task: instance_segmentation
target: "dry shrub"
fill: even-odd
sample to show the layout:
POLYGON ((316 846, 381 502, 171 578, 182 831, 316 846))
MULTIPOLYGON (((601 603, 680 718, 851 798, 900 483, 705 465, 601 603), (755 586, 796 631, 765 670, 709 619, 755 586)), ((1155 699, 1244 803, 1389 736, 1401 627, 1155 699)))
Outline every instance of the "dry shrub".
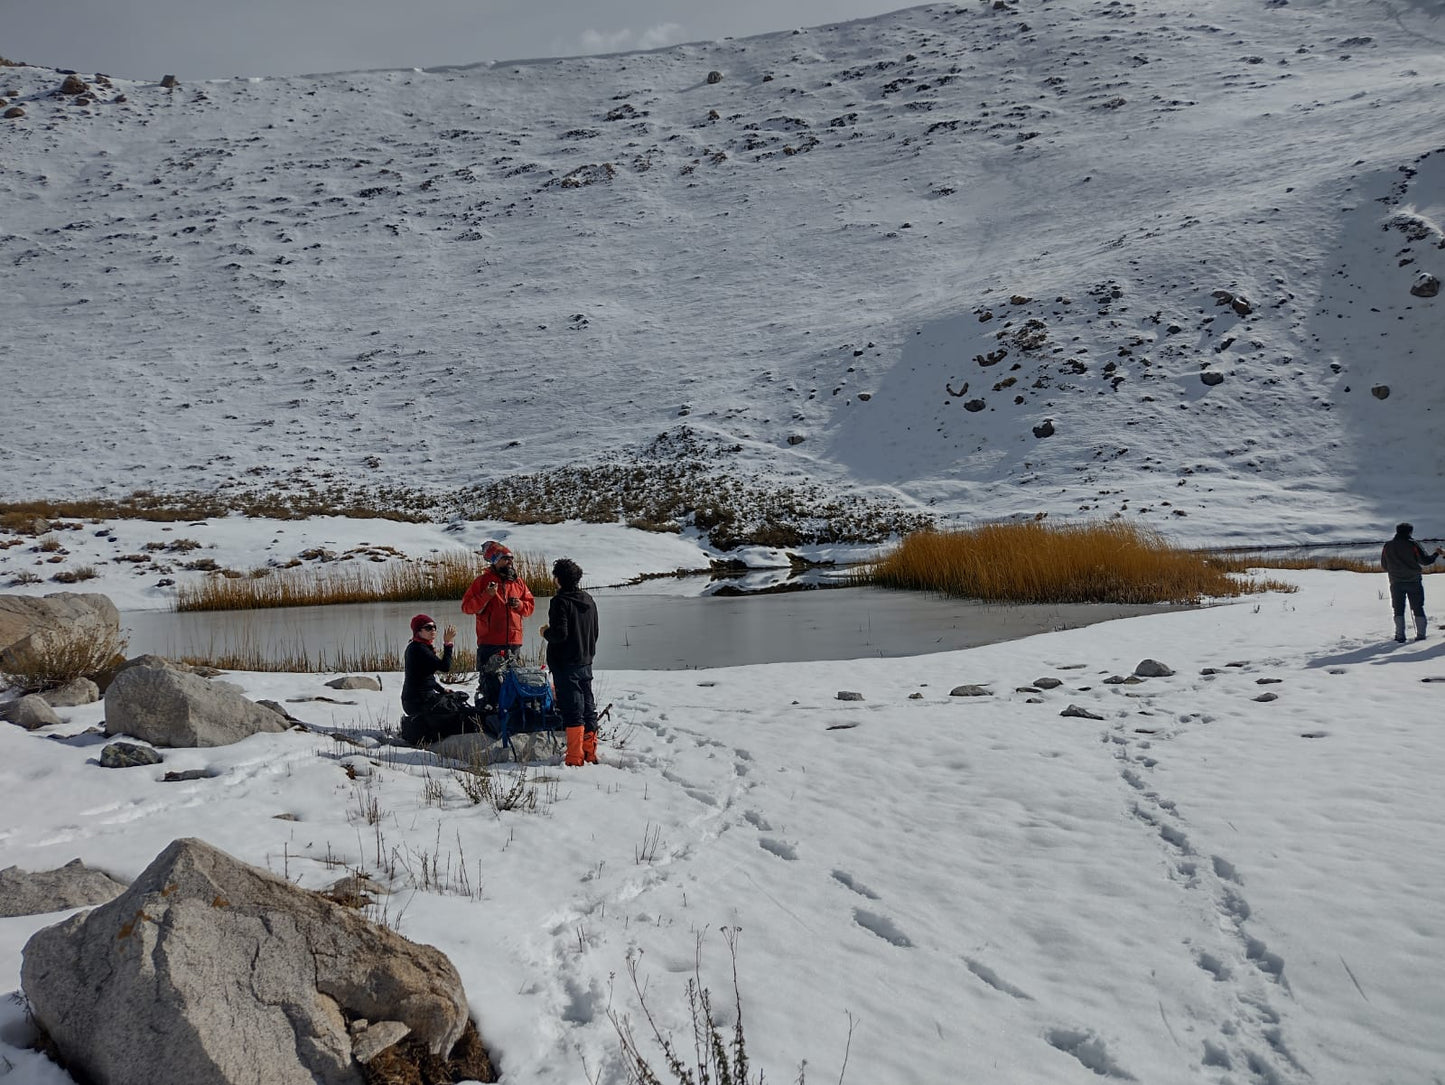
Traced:
POLYGON ((1146 527, 1116 522, 1091 522, 1072 525, 1051 525, 1035 521, 984 526, 963 532, 922 531, 908 536, 896 551, 865 574, 866 581, 888 587, 936 591, 953 596, 1014 603, 1047 604, 1096 602, 1129 604, 1196 603, 1207 597, 1233 597, 1250 591, 1294 591, 1291 585, 1268 581, 1251 582, 1235 579, 1224 568, 1194 551, 1174 548, 1158 533, 1146 527))
MULTIPOLYGON (((369 674, 404 671, 403 648, 372 645, 333 651, 313 651, 303 642, 284 644, 272 642, 262 643, 244 636, 237 641, 182 655, 180 661, 193 666, 202 666, 231 671, 262 671, 311 674, 328 673, 369 674)), ((446 681, 455 684, 473 684, 475 671, 475 650, 458 646, 454 649, 453 664, 446 681)))
MULTIPOLYGON (((1363 573, 1379 573, 1382 569, 1377 561, 1336 556, 1290 557, 1260 553, 1251 554, 1209 555, 1207 560, 1230 573, 1243 573, 1252 568, 1268 568, 1294 570, 1306 570, 1347 571, 1363 573)), ((1424 572, 1445 571, 1445 568, 1438 569, 1426 568, 1424 572)))
POLYGON ((381 1052, 361 1068, 366 1085, 451 1085, 461 1081, 496 1082, 498 1078, 474 1023, 469 1020, 465 1030, 448 1057, 433 1056, 422 1041, 410 1036, 381 1052))
MULTIPOLYGON (((247 576, 217 577, 178 586, 176 600, 177 611, 230 610, 385 601, 406 602, 414 601, 459 600, 475 578, 487 568, 479 557, 459 551, 430 561, 355 564, 339 563, 325 567, 273 570, 262 566, 247 576)), ((536 596, 548 596, 554 591, 548 561, 535 555, 515 554, 514 567, 536 596)))
POLYGON ((10 688, 29 693, 54 688, 79 677, 97 679, 107 674, 123 659, 128 639, 117 631, 100 637, 87 633, 69 632, 32 637, 25 647, 8 649, 0 655, 0 675, 10 688))

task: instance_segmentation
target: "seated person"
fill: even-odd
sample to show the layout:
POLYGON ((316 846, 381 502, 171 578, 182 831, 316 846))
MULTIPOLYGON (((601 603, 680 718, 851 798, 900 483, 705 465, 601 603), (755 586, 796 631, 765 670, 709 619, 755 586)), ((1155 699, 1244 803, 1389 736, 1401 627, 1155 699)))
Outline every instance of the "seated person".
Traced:
POLYGON ((444 737, 478 730, 476 713, 467 703, 466 694, 447 691, 435 677, 437 673, 449 671, 453 660, 455 628, 448 624, 443 631, 444 651, 438 655, 434 644, 437 634, 437 624, 426 614, 417 614, 411 621, 412 639, 405 650, 404 663, 405 675, 401 696, 403 712, 401 730, 403 738, 412 744, 433 743, 444 737))

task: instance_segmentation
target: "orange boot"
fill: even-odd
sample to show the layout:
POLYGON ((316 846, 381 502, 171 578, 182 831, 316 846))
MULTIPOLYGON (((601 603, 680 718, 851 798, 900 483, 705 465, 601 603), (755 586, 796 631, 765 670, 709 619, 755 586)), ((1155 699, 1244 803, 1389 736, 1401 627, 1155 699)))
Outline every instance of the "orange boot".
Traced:
POLYGON ((585 731, 582 743, 582 750, 583 760, 587 763, 598 764, 597 749, 597 733, 594 729, 585 731))
POLYGON ((580 766, 584 764, 584 753, 583 726, 569 726, 565 729, 566 733, 566 745, 565 766, 580 766))

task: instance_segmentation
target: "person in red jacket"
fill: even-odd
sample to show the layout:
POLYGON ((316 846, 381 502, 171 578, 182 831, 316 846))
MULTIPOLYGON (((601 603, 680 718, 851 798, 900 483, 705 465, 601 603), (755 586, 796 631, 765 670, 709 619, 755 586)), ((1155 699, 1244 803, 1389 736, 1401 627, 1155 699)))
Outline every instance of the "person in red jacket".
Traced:
POLYGON ((483 717, 499 703, 501 667, 508 657, 517 658, 523 642, 523 619, 533 614, 535 607, 533 594, 515 571, 512 552, 498 542, 489 541, 484 544, 482 556, 489 568, 475 579, 463 595, 462 612, 475 616, 479 685, 477 697, 483 717))

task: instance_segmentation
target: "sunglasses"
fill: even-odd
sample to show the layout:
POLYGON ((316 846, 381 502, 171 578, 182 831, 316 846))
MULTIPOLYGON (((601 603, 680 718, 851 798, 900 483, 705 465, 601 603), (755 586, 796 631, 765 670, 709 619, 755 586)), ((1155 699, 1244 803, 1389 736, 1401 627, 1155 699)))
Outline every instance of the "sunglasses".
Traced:
POLYGON ((421 626, 420 629, 424 631, 429 630, 435 630, 437 627, 435 623, 428 623, 421 626))

